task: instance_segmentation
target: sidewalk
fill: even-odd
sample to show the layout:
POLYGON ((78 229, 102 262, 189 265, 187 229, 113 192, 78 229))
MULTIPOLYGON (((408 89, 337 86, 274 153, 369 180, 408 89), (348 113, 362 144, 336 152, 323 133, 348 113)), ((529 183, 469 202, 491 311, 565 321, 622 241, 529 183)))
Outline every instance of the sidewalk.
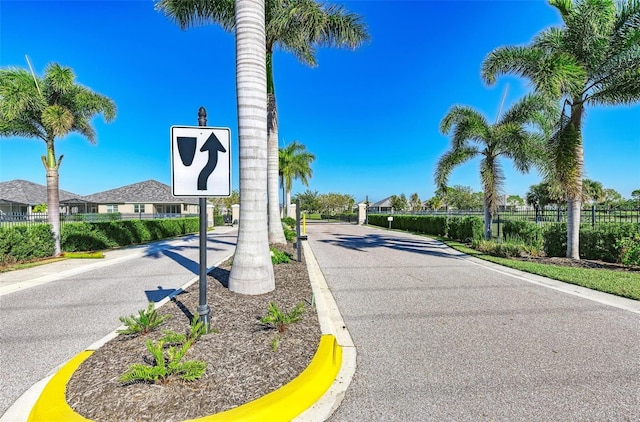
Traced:
POLYGON ((636 421, 640 420, 640 302, 616 297, 512 270, 471 258, 429 238, 368 227, 349 225, 308 225, 308 240, 345 321, 358 353, 356 375, 341 405, 329 420, 338 422, 359 421, 636 421))

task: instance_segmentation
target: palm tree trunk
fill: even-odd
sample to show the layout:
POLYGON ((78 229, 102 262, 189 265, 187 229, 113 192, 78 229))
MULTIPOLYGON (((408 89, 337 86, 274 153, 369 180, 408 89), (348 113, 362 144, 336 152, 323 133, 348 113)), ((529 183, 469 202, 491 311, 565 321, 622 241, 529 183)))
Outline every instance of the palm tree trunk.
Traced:
POLYGON ((55 245, 54 252, 54 256, 59 256, 61 253, 60 228, 59 197, 59 174, 57 166, 46 168, 47 203, 47 210, 48 220, 53 232, 55 245))
POLYGON ((492 213, 490 209, 490 207, 485 204, 484 211, 484 234, 485 240, 491 240, 492 238, 492 213))
POLYGON ((289 206, 291 203, 291 194, 290 190, 287 190, 286 193, 286 208, 287 212, 286 216, 289 216, 289 206))
POLYGON ((575 176, 573 187, 569 192, 567 196, 567 248, 566 257, 578 260, 580 259, 579 250, 579 236, 581 219, 583 172, 584 158, 584 154, 582 142, 581 122, 584 110, 583 102, 574 101, 574 105, 571 108, 571 124, 577 137, 575 149, 575 176))
MULTIPOLYGON (((285 244, 286 240, 281 222, 279 202, 278 198, 279 194, 279 168, 278 145, 278 130, 277 111, 275 95, 273 91, 273 82, 267 84, 268 88, 267 97, 267 132, 268 156, 267 174, 268 196, 268 235, 270 244, 285 244), (268 91, 271 86, 271 92, 268 91)), ((268 81, 273 78, 268 76, 272 74, 271 57, 271 53, 267 52, 267 73, 268 81)))
POLYGON ((265 29, 264 0, 236 0, 236 68, 239 145, 240 155, 240 212, 237 245, 229 280, 229 290, 239 293, 255 295, 269 292, 276 288, 268 241, 267 218, 267 116, 265 56, 265 29))

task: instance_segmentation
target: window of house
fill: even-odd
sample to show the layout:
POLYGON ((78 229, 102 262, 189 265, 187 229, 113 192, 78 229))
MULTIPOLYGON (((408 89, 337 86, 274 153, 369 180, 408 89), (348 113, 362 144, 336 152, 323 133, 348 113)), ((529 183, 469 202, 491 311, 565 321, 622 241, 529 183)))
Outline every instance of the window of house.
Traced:
POLYGON ((116 204, 107 204, 106 207, 106 212, 109 213, 117 213, 118 211, 118 205, 116 204))
POLYGON ((134 212, 137 213, 144 213, 145 211, 145 204, 134 204, 134 212))

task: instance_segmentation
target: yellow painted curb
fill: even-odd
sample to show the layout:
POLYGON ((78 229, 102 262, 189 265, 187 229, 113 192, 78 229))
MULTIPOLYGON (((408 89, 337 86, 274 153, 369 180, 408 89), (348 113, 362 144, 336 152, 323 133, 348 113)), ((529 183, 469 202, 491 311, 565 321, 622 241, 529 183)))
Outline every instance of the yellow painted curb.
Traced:
MULTIPOLYGON (((342 348, 337 342, 335 336, 326 334, 322 336, 317 350, 309 365, 298 377, 279 389, 260 398, 235 408, 220 413, 186 421, 190 422, 216 422, 235 421, 239 422, 260 421, 289 421, 313 405, 329 388, 335 379, 342 365, 342 348)), ((91 355, 93 351, 86 351, 77 355, 61 368, 45 387, 43 391, 33 408, 28 418, 28 422, 51 421, 59 421, 72 422, 89 420, 79 415, 67 404, 65 395, 66 385, 77 368, 91 355)))
POLYGON ((63 421, 67 422, 84 421, 90 421, 76 413, 67 403, 65 394, 66 390, 66 385, 82 362, 88 358, 94 351, 87 350, 78 354, 63 366, 52 378, 47 384, 31 411, 29 415, 28 422, 49 421, 63 421))

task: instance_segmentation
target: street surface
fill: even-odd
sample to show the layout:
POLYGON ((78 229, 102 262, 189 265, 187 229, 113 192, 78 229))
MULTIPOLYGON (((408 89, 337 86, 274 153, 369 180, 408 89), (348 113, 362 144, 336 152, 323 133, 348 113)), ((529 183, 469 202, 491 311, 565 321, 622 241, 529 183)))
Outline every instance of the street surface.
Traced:
POLYGON ((310 245, 340 310, 357 350, 357 371, 341 405, 330 421, 640 421, 640 308, 635 300, 627 302, 634 311, 624 310, 536 284, 477 263, 434 240, 409 234, 343 224, 307 224, 310 245))

